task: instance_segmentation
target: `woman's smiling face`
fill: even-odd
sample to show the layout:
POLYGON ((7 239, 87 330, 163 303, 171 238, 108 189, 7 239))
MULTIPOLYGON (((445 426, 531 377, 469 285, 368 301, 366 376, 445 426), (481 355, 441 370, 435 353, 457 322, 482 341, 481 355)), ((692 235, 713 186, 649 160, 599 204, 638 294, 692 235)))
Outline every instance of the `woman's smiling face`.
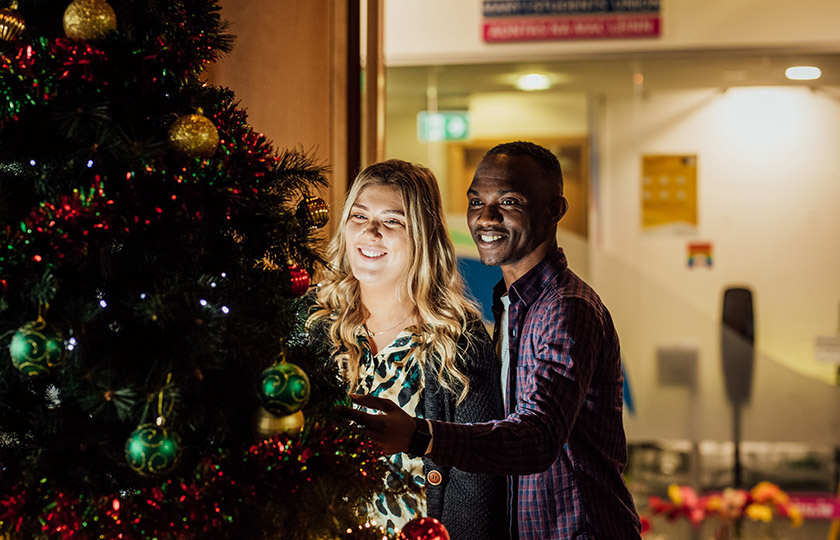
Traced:
POLYGON ((409 239, 404 205, 399 191, 395 186, 383 185, 369 185, 361 190, 358 197, 354 202, 344 230, 346 255, 354 276, 361 284, 396 287, 405 276, 411 261, 411 248, 409 239))

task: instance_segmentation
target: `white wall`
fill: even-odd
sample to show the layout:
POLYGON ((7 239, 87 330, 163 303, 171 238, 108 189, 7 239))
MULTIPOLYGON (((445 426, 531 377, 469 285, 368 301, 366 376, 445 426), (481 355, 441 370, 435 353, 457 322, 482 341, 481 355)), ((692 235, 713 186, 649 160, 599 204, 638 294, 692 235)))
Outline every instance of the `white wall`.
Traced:
POLYGON ((638 415, 628 418, 628 434, 634 437, 726 438, 730 428, 721 372, 719 327, 723 289, 732 286, 746 286, 753 290, 758 354, 754 398, 744 417, 745 437, 755 440, 797 440, 836 443, 840 434, 840 390, 821 381, 832 381, 836 369, 813 362, 813 346, 816 335, 834 335, 840 323, 840 174, 840 90, 764 87, 721 90, 709 89, 655 93, 644 97, 610 96, 602 108, 601 244, 592 250, 591 279, 614 314, 637 403, 638 415), (689 153, 698 155, 699 224, 697 236, 651 235, 640 230, 640 157, 645 154, 689 153), (657 347, 694 347, 698 352, 699 376, 695 387, 657 384, 657 347), (688 268, 686 244, 693 239, 713 242, 714 266, 710 268, 688 268))
POLYGON ((665 51, 712 48, 832 48, 836 51, 840 45, 840 1, 831 0, 661 0, 661 37, 646 39, 587 40, 505 44, 483 42, 481 34, 482 13, 480 0, 384 0, 386 66, 486 62, 606 53, 644 51, 665 51))
MULTIPOLYGON (((840 439, 840 388, 832 384, 836 369, 813 361, 815 336, 837 333, 840 319, 840 87, 753 87, 588 95, 587 103, 594 116, 578 135, 592 134, 597 157, 588 246, 575 243, 570 262, 596 287, 616 319, 637 412, 626 417, 628 438, 636 440, 655 438, 728 440, 732 434, 732 411, 726 401, 720 357, 720 324, 723 290, 740 285, 751 288, 755 299, 757 356, 753 400, 743 411, 743 439, 837 444, 840 439), (693 237, 642 233, 640 226, 641 158, 643 154, 697 154, 699 225, 693 237), (696 379, 661 384, 659 349, 695 351, 696 379), (714 267, 688 269, 686 244, 694 239, 712 242, 714 267)), ((480 63, 601 55, 637 51, 677 51, 691 49, 840 50, 840 3, 836 0, 707 0, 662 0, 663 36, 655 39, 503 44, 484 44, 480 39, 481 0, 386 0, 386 62, 390 65, 480 63)), ((523 125, 510 111, 534 111, 520 102, 494 102, 482 130, 498 135, 506 121, 517 128, 523 125)), ((544 102, 531 125, 533 130, 555 129, 578 118, 544 102), (550 117, 558 122, 548 128, 550 117)), ((390 149, 445 169, 444 155, 433 147, 425 157, 406 140, 390 149)), ((485 95, 469 103, 471 109, 494 99, 485 95)), ((414 121, 413 115, 402 128, 407 134, 414 121)))
POLYGON ((475 138, 505 138, 521 136, 538 137, 574 137, 585 136, 588 132, 587 99, 584 93, 539 92, 535 93, 512 92, 496 92, 471 95, 468 106, 471 118, 471 127, 475 138))

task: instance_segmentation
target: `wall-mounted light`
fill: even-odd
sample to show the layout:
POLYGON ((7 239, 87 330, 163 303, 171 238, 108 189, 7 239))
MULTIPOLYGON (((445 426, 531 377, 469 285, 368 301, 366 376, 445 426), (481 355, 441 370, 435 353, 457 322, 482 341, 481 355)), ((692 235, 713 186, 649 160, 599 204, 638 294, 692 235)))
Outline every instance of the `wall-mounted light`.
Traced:
POLYGON ((814 80, 820 78, 821 74, 820 68, 813 66, 793 66, 787 68, 785 72, 786 77, 791 80, 814 80))
POLYGON ((518 89, 526 91, 544 90, 550 88, 552 84, 548 76, 540 73, 528 73, 530 74, 521 75, 517 80, 515 84, 518 89))

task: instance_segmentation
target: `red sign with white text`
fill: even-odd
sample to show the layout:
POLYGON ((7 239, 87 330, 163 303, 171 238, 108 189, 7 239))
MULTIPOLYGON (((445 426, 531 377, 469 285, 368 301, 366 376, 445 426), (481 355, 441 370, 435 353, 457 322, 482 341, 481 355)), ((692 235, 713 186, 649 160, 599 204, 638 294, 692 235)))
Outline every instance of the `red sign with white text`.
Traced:
POLYGON ((840 497, 818 493, 813 494, 809 493, 790 493, 790 502, 796 505, 801 512, 804 520, 840 520, 840 497))
POLYGON ((628 38, 656 37, 660 35, 660 17, 658 13, 624 15, 618 14, 587 16, 486 19, 483 25, 483 38, 485 42, 502 42, 579 39, 628 38))

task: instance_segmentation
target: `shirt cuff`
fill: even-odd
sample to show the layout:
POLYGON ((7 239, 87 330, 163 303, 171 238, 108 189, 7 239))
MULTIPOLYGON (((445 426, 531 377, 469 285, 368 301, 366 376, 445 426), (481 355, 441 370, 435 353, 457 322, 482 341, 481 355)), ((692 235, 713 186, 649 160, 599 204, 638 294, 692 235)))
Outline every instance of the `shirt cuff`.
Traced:
POLYGON ((424 456, 428 456, 431 452, 433 447, 434 441, 434 431, 432 422, 427 419, 424 419, 427 424, 431 436, 429 442, 429 443, 424 453, 424 456))
POLYGON ((474 426, 436 421, 429 421, 433 430, 433 436, 432 447, 427 454, 437 465, 442 466, 452 465, 463 462, 470 452, 472 447, 472 439, 470 429, 474 426))

